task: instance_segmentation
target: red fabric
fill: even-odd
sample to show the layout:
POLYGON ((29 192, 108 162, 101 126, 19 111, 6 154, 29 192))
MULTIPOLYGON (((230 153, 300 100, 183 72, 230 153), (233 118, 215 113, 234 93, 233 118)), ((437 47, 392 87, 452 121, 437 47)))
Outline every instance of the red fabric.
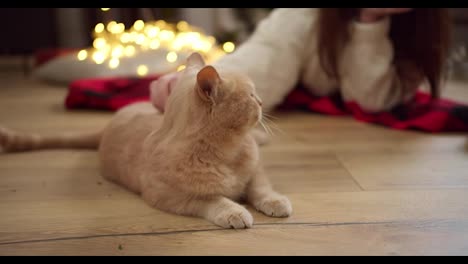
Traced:
POLYGON ((343 102, 339 95, 327 97, 315 97, 306 92, 304 89, 296 89, 287 97, 281 108, 286 110, 289 109, 301 109, 313 112, 329 115, 351 115, 356 119, 363 122, 377 124, 395 129, 403 130, 405 129, 429 132, 468 132, 468 106, 450 100, 444 99, 431 100, 431 95, 419 91, 410 102, 398 106, 387 112, 373 113, 365 112, 356 102, 343 102))
POLYGON ((149 84, 158 78, 154 76, 143 78, 120 78, 85 79, 72 82, 69 87, 69 91, 65 101, 66 108, 71 109, 84 109, 88 108, 92 109, 109 110, 115 111, 128 104, 139 101, 145 101, 149 100, 149 84))
MULTIPOLYGON (((359 121, 376 124, 400 130, 406 129, 430 132, 468 132, 468 106, 445 99, 431 100, 429 94, 418 92, 411 102, 395 107, 392 111, 377 113, 370 113, 363 111, 359 105, 353 102, 344 102, 339 95, 327 97, 315 97, 306 92, 305 89, 297 88, 290 93, 280 108, 284 110, 295 110, 300 109, 321 114, 339 116, 352 116, 359 121)), ((97 109, 114 111, 130 103, 149 100, 149 85, 157 76, 142 78, 115 78, 79 80, 72 83, 69 88, 69 92, 65 101, 66 109, 97 109)))

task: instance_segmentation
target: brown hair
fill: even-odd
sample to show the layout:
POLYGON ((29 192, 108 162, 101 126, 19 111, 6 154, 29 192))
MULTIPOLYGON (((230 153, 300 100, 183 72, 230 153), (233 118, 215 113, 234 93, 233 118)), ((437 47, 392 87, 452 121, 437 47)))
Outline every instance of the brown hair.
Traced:
MULTIPOLYGON (((448 9, 444 8, 416 8, 409 12, 392 16, 389 36, 393 44, 395 57, 394 60, 397 72, 401 77, 408 79, 417 77, 422 82, 425 78, 429 82, 432 96, 436 99, 439 95, 440 85, 445 75, 445 71, 446 61, 450 45, 450 21, 448 9)), ((337 67, 339 52, 343 46, 349 39, 349 23, 358 16, 359 9, 355 8, 321 8, 320 13, 318 47, 321 65, 329 76, 339 79, 337 67)))

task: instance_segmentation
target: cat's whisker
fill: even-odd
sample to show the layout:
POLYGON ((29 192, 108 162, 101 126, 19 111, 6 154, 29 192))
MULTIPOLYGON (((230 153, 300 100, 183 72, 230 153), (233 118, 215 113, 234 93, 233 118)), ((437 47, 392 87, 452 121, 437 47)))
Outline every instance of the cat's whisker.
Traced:
POLYGON ((273 122, 273 118, 275 120, 279 119, 278 118, 265 113, 263 113, 262 116, 262 118, 271 122, 273 122))
POLYGON ((267 134, 269 134, 268 130, 265 126, 263 122, 260 120, 259 123, 267 134))
MULTIPOLYGON (((274 123, 270 123, 269 125, 271 129, 272 129, 279 132, 284 135, 286 134, 284 131, 275 124, 274 123)), ((271 122, 270 120, 269 122, 271 122)))
POLYGON ((273 120, 272 120, 268 117, 266 116, 261 117, 264 118, 262 119, 271 123, 269 124, 275 124, 273 120))
POLYGON ((270 129, 262 122, 262 120, 259 121, 260 124, 263 128, 267 134, 272 135, 272 133, 270 129))
POLYGON ((283 130, 279 128, 277 124, 267 116, 263 116, 263 119, 268 126, 269 126, 269 127, 271 131, 271 128, 279 132, 284 135, 285 134, 286 134, 283 130))
POLYGON ((268 122, 265 122, 268 120, 265 120, 264 125, 265 123, 265 125, 269 130, 271 135, 275 136, 275 134, 268 122))
POLYGON ((276 117, 270 114, 263 112, 263 116, 268 117, 268 118, 278 120, 278 117, 276 117))
POLYGON ((264 116, 262 114, 262 121, 264 125, 268 130, 270 134, 270 135, 274 135, 274 134, 271 128, 267 122, 269 121, 271 120, 269 120, 264 116))
POLYGON ((275 122, 267 118, 265 118, 265 121, 267 121, 269 125, 276 129, 281 130, 275 122))

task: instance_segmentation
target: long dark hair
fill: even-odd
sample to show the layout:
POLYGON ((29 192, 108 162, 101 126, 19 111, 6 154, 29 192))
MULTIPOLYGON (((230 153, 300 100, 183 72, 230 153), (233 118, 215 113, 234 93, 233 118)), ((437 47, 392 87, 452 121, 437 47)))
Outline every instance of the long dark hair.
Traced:
MULTIPOLYGON (((403 78, 411 79, 417 78, 421 83, 424 79, 428 80, 433 98, 437 98, 440 93, 440 86, 445 76, 445 70, 446 62, 450 45, 450 19, 448 9, 444 8, 416 8, 409 12, 392 16, 390 32, 389 36, 393 44, 394 50, 394 62, 398 74, 403 78)), ((324 8, 320 9, 319 28, 318 49, 320 56, 320 63, 328 75, 339 79, 337 67, 339 52, 349 37, 348 24, 358 16, 359 9, 355 8, 324 8)))

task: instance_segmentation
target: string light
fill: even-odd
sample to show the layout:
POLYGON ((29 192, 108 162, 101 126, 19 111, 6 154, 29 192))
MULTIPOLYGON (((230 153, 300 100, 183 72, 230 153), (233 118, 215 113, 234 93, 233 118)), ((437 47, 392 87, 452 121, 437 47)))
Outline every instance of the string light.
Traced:
POLYGON ((117 58, 111 58, 113 59, 109 60, 109 68, 114 69, 118 67, 120 63, 120 60, 117 58))
POLYGON ((110 30, 112 34, 118 34, 123 33, 125 29, 125 25, 122 23, 115 23, 117 24, 113 24, 112 28, 110 30))
POLYGON ((166 27, 167 25, 167 23, 163 20, 157 20, 159 21, 155 21, 157 22, 155 23, 157 27, 162 28, 166 27))
POLYGON ((181 21, 177 23, 177 26, 176 26, 179 31, 187 31, 189 28, 189 24, 185 21, 181 21))
POLYGON ((78 60, 82 61, 86 59, 88 54, 86 50, 82 50, 78 52, 77 56, 78 60))
POLYGON ((98 33, 102 33, 104 31, 105 27, 103 23, 98 23, 95 27, 95 32, 98 33))
POLYGON ((160 46, 160 42, 157 40, 153 40, 150 42, 150 46, 148 46, 152 49, 158 49, 160 46))
POLYGON ((106 40, 103 38, 96 38, 93 42, 93 47, 99 50, 99 49, 103 49, 106 45, 106 40))
POLYGON ((139 31, 143 29, 145 25, 144 21, 140 20, 138 20, 134 22, 134 26, 133 26, 135 30, 139 31))
POLYGON ((184 65, 180 65, 177 69, 178 72, 183 70, 187 67, 184 65))
POLYGON ((113 49, 111 53, 111 55, 112 57, 117 58, 121 57, 124 53, 124 47, 121 45, 119 45, 114 48, 113 49))
MULTIPOLYGON (((91 48, 79 51, 76 56, 79 61, 89 60, 97 64, 101 64, 106 63, 110 69, 114 69, 118 68, 123 58, 135 56, 136 54, 150 50, 160 50, 166 52, 166 61, 173 64, 174 70, 182 71, 186 67, 177 63, 179 57, 188 55, 190 53, 196 51, 203 54, 208 64, 235 50, 235 44, 231 42, 227 42, 222 45, 218 44, 213 36, 205 35, 201 29, 191 25, 185 21, 180 21, 176 24, 168 23, 164 20, 150 21, 137 20, 130 28, 126 29, 124 24, 111 21, 107 24, 99 23, 95 25, 93 33, 93 44, 91 48)), ((146 76, 149 72, 149 67, 146 65, 139 65, 136 69, 137 76, 146 76)))
POLYGON ((141 45, 145 42, 146 39, 144 34, 139 34, 136 38, 135 42, 136 44, 141 45))
POLYGON ((148 37, 153 38, 155 38, 158 34, 160 30, 158 27, 150 27, 147 32, 148 36, 148 37))
POLYGON ((139 65, 137 68, 137 74, 140 76, 145 76, 148 72, 148 67, 145 65, 139 65))
POLYGON ((168 53, 166 57, 167 61, 172 63, 176 61, 177 61, 178 55, 177 57, 177 53, 176 53, 172 51, 168 53))
POLYGON ((125 44, 130 42, 131 40, 131 34, 126 32, 122 34, 120 38, 120 41, 125 44))
POLYGON ((164 30, 159 33, 160 37, 160 39, 164 41, 168 41, 174 38, 174 32, 168 30, 164 30))
POLYGON ((225 42, 223 45, 223 50, 228 53, 230 53, 234 51, 235 47, 234 43, 230 42, 225 42))
POLYGON ((133 46, 126 46, 124 50, 124 54, 128 57, 130 57, 134 55, 135 53, 135 47, 133 46))
POLYGON ((113 28, 117 25, 117 22, 115 21, 110 21, 107 26, 107 31, 112 32, 113 28))
POLYGON ((96 51, 93 55, 93 60, 94 60, 96 64, 101 64, 105 61, 106 57, 103 52, 96 51))

